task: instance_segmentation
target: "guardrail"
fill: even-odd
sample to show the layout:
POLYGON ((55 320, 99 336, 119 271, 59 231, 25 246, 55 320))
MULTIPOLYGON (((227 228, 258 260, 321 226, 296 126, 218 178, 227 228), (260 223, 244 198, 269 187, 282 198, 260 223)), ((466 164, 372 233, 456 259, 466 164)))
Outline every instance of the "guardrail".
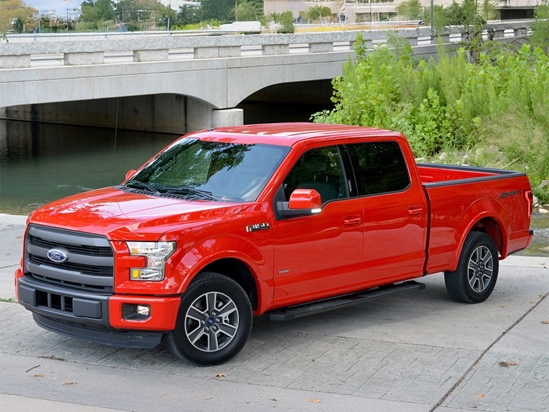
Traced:
MULTIPOLYGON (((451 35, 461 35, 461 40, 466 40, 468 33, 462 33, 461 28, 449 28, 439 36, 431 36, 430 27, 419 27, 412 29, 320 32, 316 33, 233 35, 206 36, 194 34, 190 35, 183 32, 153 32, 130 36, 111 33, 90 38, 69 34, 69 38, 60 36, 53 39, 37 41, 40 35, 31 35, 26 38, 19 37, 16 41, 0 42, 0 69, 30 68, 32 56, 63 55, 63 66, 99 64, 105 63, 105 52, 132 52, 134 62, 167 61, 171 50, 192 49, 192 59, 198 59, 242 57, 243 47, 254 46, 261 48, 261 55, 282 55, 289 54, 291 45, 304 45, 304 53, 329 53, 334 51, 334 44, 345 45, 352 51, 358 35, 362 35, 367 48, 372 48, 374 44, 386 42, 389 32, 406 39, 412 46, 416 46, 420 40, 432 44, 437 42, 440 37, 444 43, 449 43, 451 35)), ((527 36, 531 20, 516 22, 492 22, 487 26, 490 33, 495 40, 505 36, 516 37, 527 36)))

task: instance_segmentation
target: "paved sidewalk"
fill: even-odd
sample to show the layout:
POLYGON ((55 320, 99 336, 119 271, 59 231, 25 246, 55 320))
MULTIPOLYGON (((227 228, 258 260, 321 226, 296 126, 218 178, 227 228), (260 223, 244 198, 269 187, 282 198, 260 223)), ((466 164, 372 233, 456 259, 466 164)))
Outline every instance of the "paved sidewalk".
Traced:
MULTIPOLYGON (((287 411, 333 411, 350 410, 424 412, 495 411, 549 411, 549 296, 549 258, 512 257, 502 262, 497 288, 487 302, 475 305, 457 304, 447 296, 442 275, 425 277, 426 289, 373 300, 357 306, 290 322, 270 322, 264 318, 256 318, 249 342, 237 357, 225 365, 202 368, 175 361, 163 346, 150 350, 120 349, 86 343, 47 332, 35 325, 29 312, 16 303, 0 302, 0 403, 2 410, 95 412, 111 410, 122 411, 206 410, 253 411, 273 409, 287 411)), ((25 218, 0 215, 0 299, 13 297, 13 273, 20 257, 25 218)))

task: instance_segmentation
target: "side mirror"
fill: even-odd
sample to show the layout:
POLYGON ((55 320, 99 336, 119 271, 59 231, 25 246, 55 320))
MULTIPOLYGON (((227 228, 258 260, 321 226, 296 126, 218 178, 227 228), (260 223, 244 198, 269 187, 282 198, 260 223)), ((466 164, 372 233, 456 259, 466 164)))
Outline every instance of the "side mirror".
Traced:
POLYGON ((290 217, 303 216, 317 214, 321 212, 321 196, 315 189, 295 189, 292 193, 288 202, 277 202, 277 209, 280 214, 285 217, 290 217))
POLYGON ((128 181, 129 179, 135 175, 136 171, 137 170, 132 169, 128 171, 125 176, 125 180, 123 181, 128 181))

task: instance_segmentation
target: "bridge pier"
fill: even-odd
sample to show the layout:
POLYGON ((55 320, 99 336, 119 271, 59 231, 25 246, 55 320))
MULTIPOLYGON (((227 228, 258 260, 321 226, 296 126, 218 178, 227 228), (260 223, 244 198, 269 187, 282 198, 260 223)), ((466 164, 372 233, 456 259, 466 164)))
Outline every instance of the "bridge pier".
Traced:
POLYGON ((214 109, 212 116, 212 127, 231 126, 244 125, 244 113, 243 109, 233 108, 235 109, 224 109, 218 110, 214 109))

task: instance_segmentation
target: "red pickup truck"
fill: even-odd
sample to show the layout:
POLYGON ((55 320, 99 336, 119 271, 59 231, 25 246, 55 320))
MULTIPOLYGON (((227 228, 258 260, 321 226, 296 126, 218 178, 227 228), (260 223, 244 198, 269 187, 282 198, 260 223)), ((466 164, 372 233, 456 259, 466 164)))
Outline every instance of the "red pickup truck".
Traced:
POLYGON ((287 320, 361 302, 366 299, 424 286, 411 279, 443 271, 449 296, 460 302, 473 303, 485 301, 496 286, 499 259, 529 246, 534 233, 529 229, 533 198, 528 178, 524 173, 471 167, 416 163, 406 139, 396 132, 354 126, 287 123, 218 128, 192 133, 178 139, 136 171, 130 171, 123 184, 76 195, 43 206, 29 216, 20 268, 16 271, 15 282, 19 302, 32 312, 38 325, 55 332, 93 342, 123 347, 152 348, 163 338, 174 356, 199 364, 213 365, 226 361, 241 351, 250 333, 254 315, 267 314, 272 320, 287 320))

